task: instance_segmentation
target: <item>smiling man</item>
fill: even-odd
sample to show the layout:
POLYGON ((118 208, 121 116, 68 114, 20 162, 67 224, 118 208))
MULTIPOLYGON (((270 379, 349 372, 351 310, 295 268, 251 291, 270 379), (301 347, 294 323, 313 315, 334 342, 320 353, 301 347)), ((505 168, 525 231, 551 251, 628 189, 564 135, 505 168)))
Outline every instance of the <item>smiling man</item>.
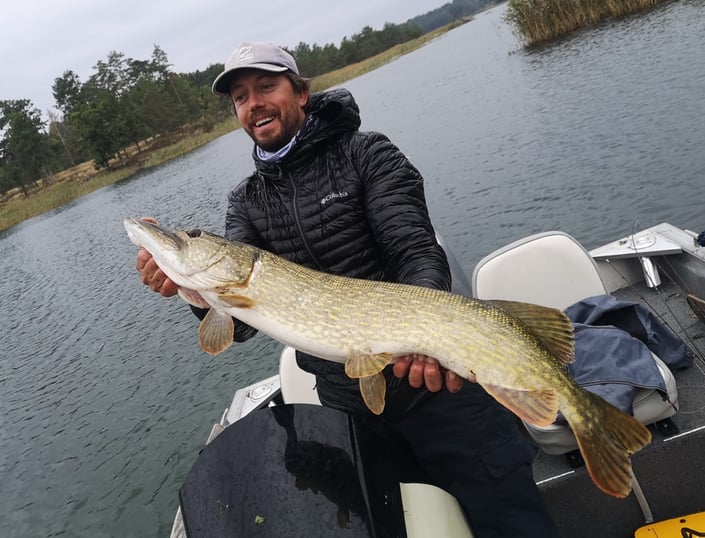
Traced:
MULTIPOLYGON (((423 177, 404 155, 383 133, 360 131, 359 110, 351 94, 343 88, 310 94, 308 80, 301 76, 292 55, 270 43, 252 42, 242 43, 227 59, 224 70, 213 83, 213 92, 231 99, 237 119, 254 142, 253 156, 255 171, 229 194, 225 236, 272 252, 289 260, 325 272, 364 279, 390 281, 444 290, 451 288, 450 272, 445 253, 437 242, 425 200, 423 177)), ((387 382, 386 408, 380 416, 373 415, 362 401, 357 380, 346 377, 343 365, 297 352, 297 365, 316 375, 318 395, 324 405, 357 415, 382 434, 409 445, 418 462, 433 483, 454 494, 467 514, 476 537, 554 537, 558 535, 533 478, 531 464, 535 453, 522 436, 511 413, 496 402, 478 384, 463 381, 451 372, 442 372, 435 360, 424 357, 400 359, 383 371, 387 382)), ((137 263, 143 282, 166 297, 176 294, 177 288, 157 267, 146 251, 139 251, 137 263)), ((256 330, 236 321, 234 340, 240 342, 252 337, 256 330)), ((207 313, 194 309, 201 319, 207 313)))
POLYGON ((216 93, 230 95, 239 122, 254 141, 257 147, 266 152, 273 152, 288 147, 304 122, 305 116, 304 108, 309 98, 308 85, 305 80, 300 78, 296 64, 291 56, 283 50, 267 43, 245 43, 233 52, 226 63, 226 70, 214 81, 213 88, 216 93), (287 72, 296 76, 285 76, 287 72))

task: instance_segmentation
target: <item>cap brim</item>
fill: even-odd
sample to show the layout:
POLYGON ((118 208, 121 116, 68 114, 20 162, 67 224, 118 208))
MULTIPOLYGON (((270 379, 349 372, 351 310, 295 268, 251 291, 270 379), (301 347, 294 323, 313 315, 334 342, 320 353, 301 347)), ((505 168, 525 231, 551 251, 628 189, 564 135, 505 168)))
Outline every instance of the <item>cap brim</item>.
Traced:
POLYGON ((217 95, 228 96, 230 92, 230 81, 234 72, 244 69, 257 69, 272 72, 283 72, 288 70, 288 67, 264 63, 255 63, 253 64, 239 66, 223 71, 214 81, 212 85, 212 92, 217 95))

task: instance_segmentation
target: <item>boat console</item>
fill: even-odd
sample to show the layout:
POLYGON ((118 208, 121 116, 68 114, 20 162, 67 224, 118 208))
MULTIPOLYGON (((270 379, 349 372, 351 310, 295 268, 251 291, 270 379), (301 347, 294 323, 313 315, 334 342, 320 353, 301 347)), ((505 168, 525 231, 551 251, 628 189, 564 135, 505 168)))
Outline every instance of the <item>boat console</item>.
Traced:
POLYGON ((438 494, 430 495, 427 488, 414 487, 420 472, 404 449, 379 436, 352 417, 332 409, 308 404, 284 404, 254 410, 226 428, 206 446, 192 468, 180 490, 180 504, 186 535, 190 537, 235 536, 261 537, 284 536, 370 537, 386 538, 427 536, 426 530, 444 530, 443 536, 470 536, 469 531, 460 533, 466 526, 460 509, 449 510, 447 504, 436 502, 431 518, 419 515, 428 509, 427 503, 442 498, 438 494), (412 514, 412 519, 405 523, 405 512, 412 514))

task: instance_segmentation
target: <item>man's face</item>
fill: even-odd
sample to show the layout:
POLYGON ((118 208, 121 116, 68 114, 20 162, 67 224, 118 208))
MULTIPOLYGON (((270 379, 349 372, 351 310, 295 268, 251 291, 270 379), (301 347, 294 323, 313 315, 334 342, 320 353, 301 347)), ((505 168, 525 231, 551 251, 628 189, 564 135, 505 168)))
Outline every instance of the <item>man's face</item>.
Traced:
POLYGON ((302 126, 305 116, 303 108, 308 98, 308 92, 296 93, 291 82, 285 74, 268 72, 254 69, 246 69, 233 78, 230 85, 230 96, 235 108, 236 115, 241 125, 258 146, 266 151, 275 152, 289 142, 302 126))

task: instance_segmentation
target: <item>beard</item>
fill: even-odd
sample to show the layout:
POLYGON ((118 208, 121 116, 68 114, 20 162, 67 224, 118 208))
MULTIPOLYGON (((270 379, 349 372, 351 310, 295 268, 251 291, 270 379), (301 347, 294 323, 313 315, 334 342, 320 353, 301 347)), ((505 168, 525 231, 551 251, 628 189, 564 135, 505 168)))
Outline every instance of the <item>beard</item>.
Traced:
POLYGON ((288 144, 297 134, 303 123, 302 119, 297 115, 278 115, 270 124, 261 129, 251 126, 246 129, 249 135, 258 147, 268 152, 275 152, 288 144))
POLYGON ((251 136, 251 137, 258 147, 270 153, 274 153, 289 143, 291 139, 295 136, 296 132, 295 132, 290 136, 282 134, 274 137, 261 137, 251 136))

